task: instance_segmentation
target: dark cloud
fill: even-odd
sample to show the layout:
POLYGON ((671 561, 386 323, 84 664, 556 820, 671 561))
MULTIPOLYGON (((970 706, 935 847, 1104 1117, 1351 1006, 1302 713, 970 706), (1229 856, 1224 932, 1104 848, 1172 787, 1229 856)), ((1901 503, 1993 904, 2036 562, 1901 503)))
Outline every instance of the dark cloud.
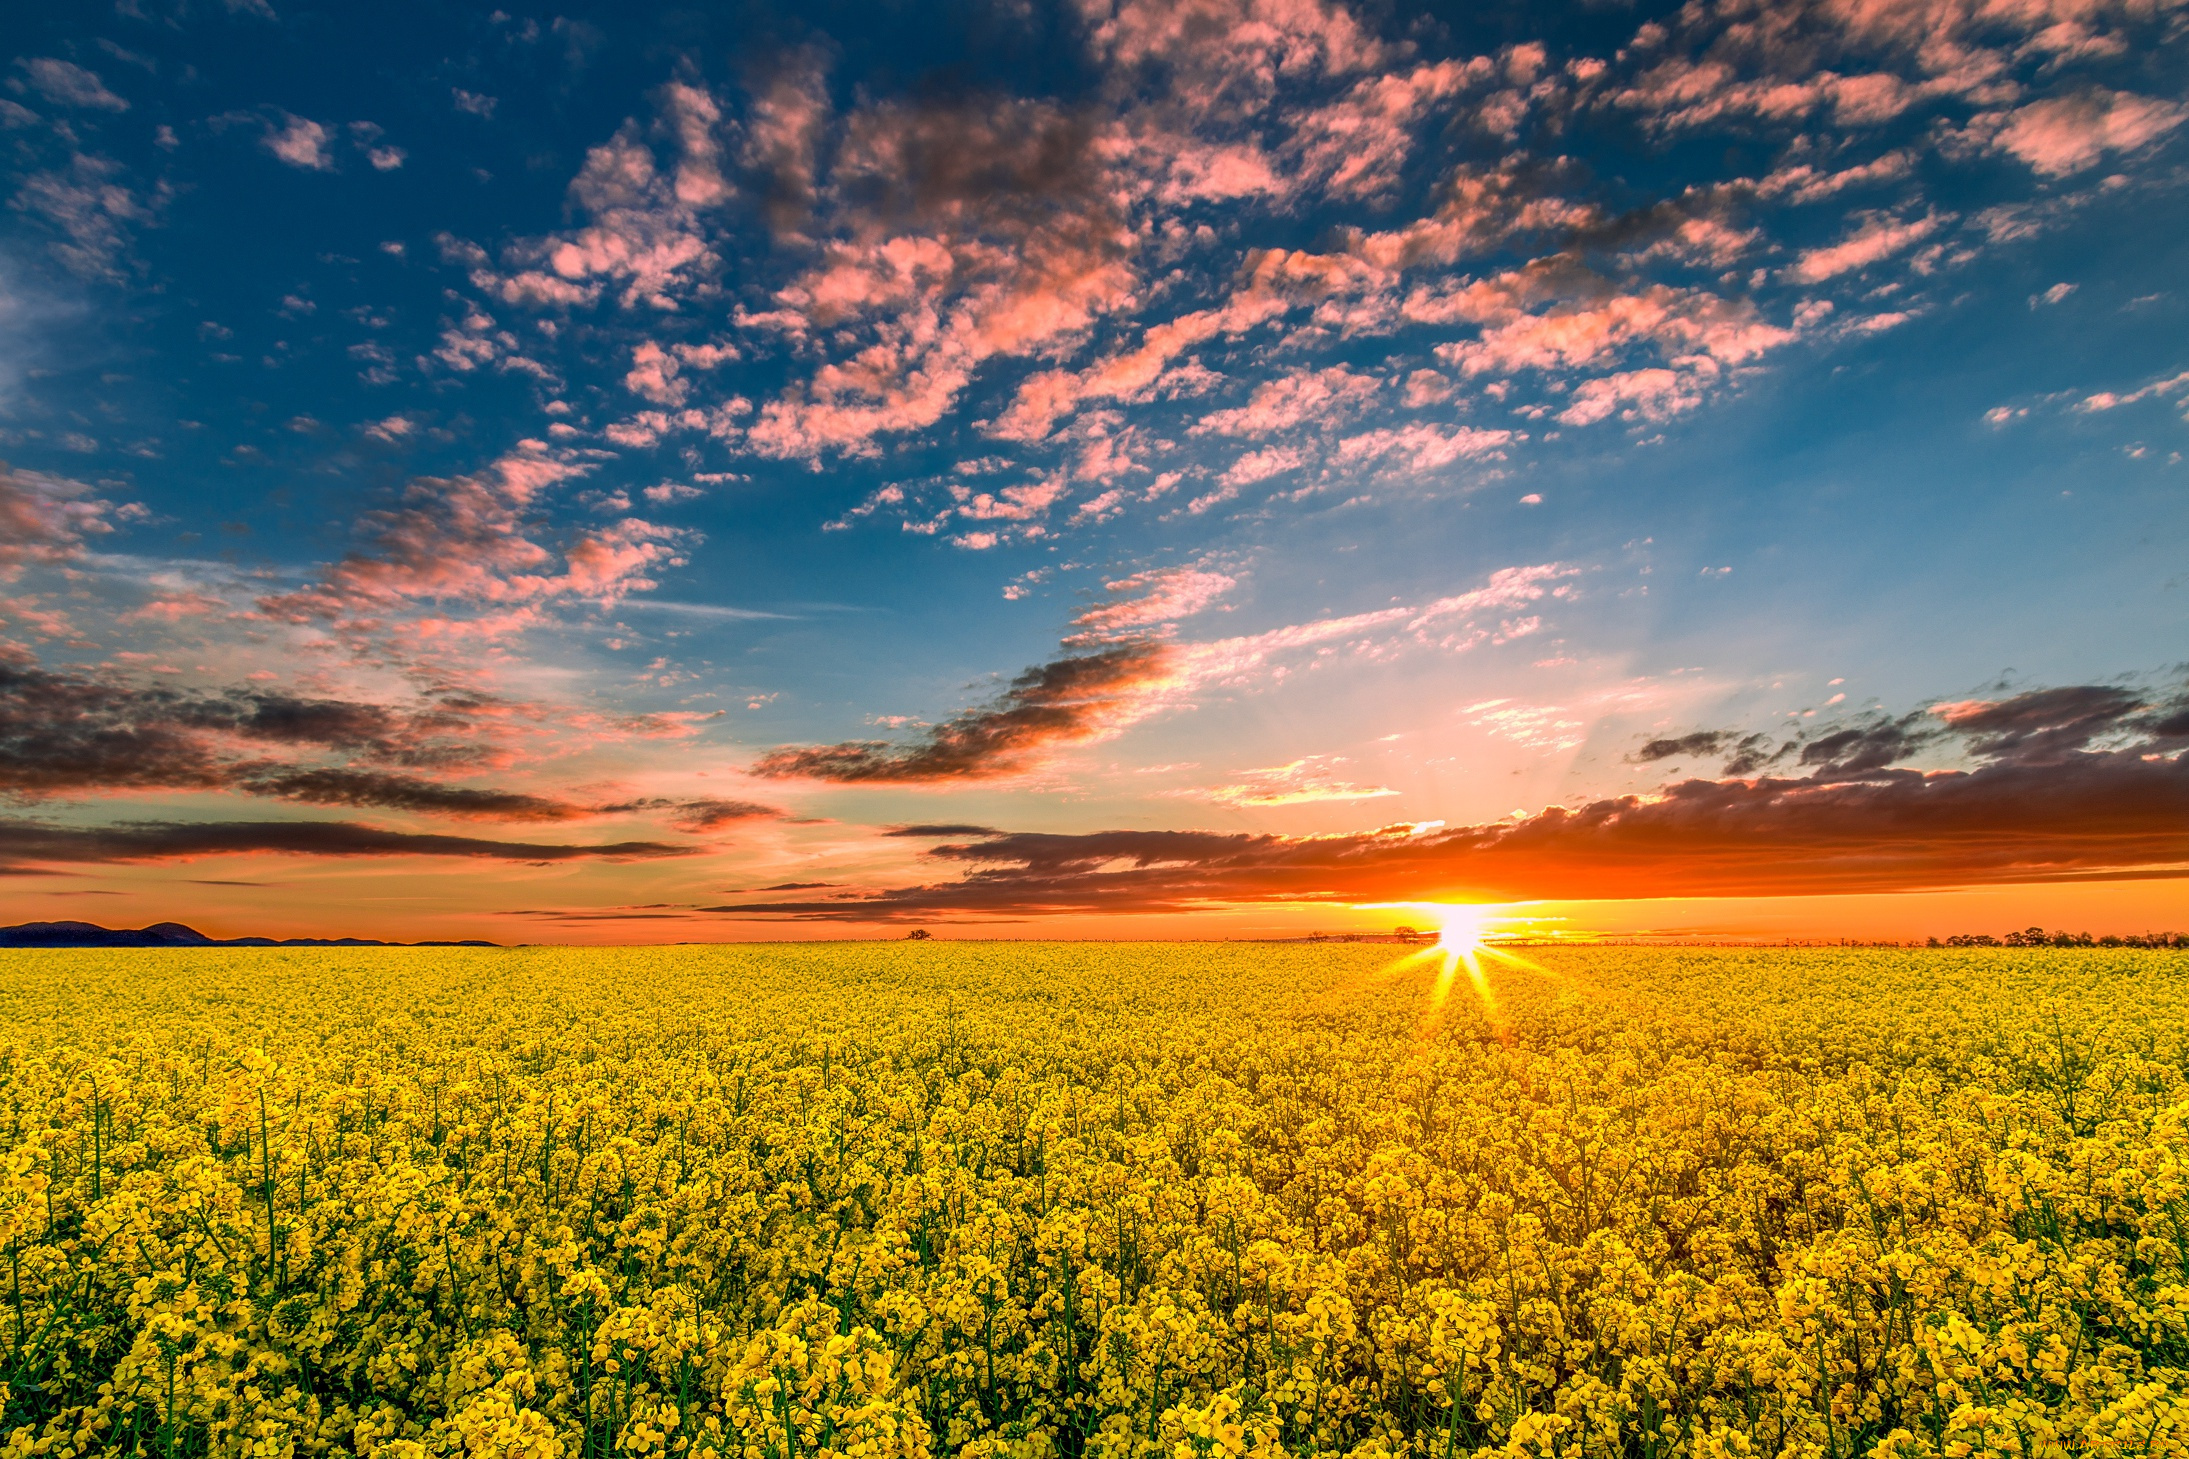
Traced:
POLYGON ((209 789, 225 785, 229 773, 210 748, 178 722, 171 706, 158 703, 159 697, 31 667, 0 663, 0 794, 33 797, 90 789, 209 789))
POLYGON ((376 807, 470 819, 545 822, 565 821, 598 814, 593 808, 521 792, 454 786, 398 774, 343 768, 321 768, 248 774, 238 779, 235 786, 252 794, 313 804, 376 807))
POLYGON ((1662 738, 1648 741, 1631 758, 1638 763, 1650 763, 1666 759, 1691 757, 1714 754, 1735 737, 1730 731, 1698 731, 1676 738, 1662 738))
POLYGON ((920 823, 887 827, 880 834, 886 837, 901 838, 940 838, 970 836, 989 836, 1003 833, 992 828, 969 824, 945 823, 920 823))
POLYGON ((1896 891, 2144 874, 2175 875, 2189 856, 2189 765, 2109 755, 2071 766, 2000 766, 1928 776, 1904 770, 1881 782, 1687 781, 1654 798, 1625 797, 1546 811, 1524 821, 1415 834, 1408 828, 1311 838, 1184 832, 1105 832, 1086 835, 1006 835, 930 853, 976 867, 961 880, 823 901, 757 903, 724 910, 801 919, 890 920, 937 913, 1012 914, 1188 911, 1223 904, 1330 901, 1595 899, 1677 896, 1745 896, 1896 891))
POLYGON ((456 857, 531 862, 583 859, 635 860, 691 855, 697 848, 647 841, 592 845, 521 843, 441 834, 396 832, 349 822, 134 822, 94 828, 63 827, 18 819, 0 820, 0 862, 89 864, 193 859, 202 856, 268 853, 329 857, 456 857))
POLYGON ((1942 705, 1936 713, 1949 728, 1968 739, 1971 753, 1989 759, 2033 764, 2052 763, 2086 750, 2095 739, 2122 729, 2149 705, 2142 695, 2114 686, 2073 686, 2027 692, 2003 701, 1942 705))
POLYGON ((138 686, 0 662, 0 795, 36 799, 119 791, 220 790, 316 805, 370 807, 474 820, 549 823, 631 812, 663 812, 680 830, 711 831, 741 820, 782 816, 775 808, 737 800, 655 798, 600 805, 515 790, 450 784, 381 766, 460 766, 495 754, 495 729, 522 709, 479 695, 446 691, 407 707, 239 689, 205 692, 138 686), (267 758, 270 748, 348 760, 344 765, 283 763, 267 758))
POLYGON ((1173 651, 1159 642, 1139 640, 1112 644, 1096 652, 1065 657, 1025 671, 993 704, 966 712, 932 728, 910 744, 867 741, 776 749, 754 765, 755 774, 776 778, 806 778, 847 783, 912 783, 978 780, 1014 774, 1051 747, 1097 738, 1128 720, 1148 693, 1163 684, 1173 651))
POLYGON ((2175 703, 2156 710, 2144 694, 2114 686, 2069 686, 2029 691, 2004 700, 1973 700, 1938 704, 1928 710, 1895 717, 1877 714, 1807 730, 1773 749, 1770 735, 1756 732, 1736 740, 1734 731, 1707 730, 1648 741, 1631 757, 1637 764, 1730 751, 1723 774, 1746 777, 1790 756, 1816 779, 1860 779, 1904 762, 1919 753, 1958 740, 1957 748, 1978 762, 2054 763, 2089 750, 2106 735, 2139 735, 2159 740, 2189 736, 2189 704, 2175 703))
POLYGON ((1732 747, 1733 753, 1720 772, 1727 777, 1746 777, 1754 775, 1768 765, 1783 757, 1793 747, 1789 744, 1780 746, 1774 751, 1771 747, 1771 736, 1758 732, 1744 737, 1732 747))
MULTIPOLYGON (((0 664, 0 794, 33 797, 134 789, 215 789, 271 773, 262 760, 240 758, 222 738, 351 752, 373 759, 412 764, 457 761, 475 755, 476 706, 437 702, 414 712, 358 702, 236 690, 211 694, 136 686, 18 664, 0 664)), ((341 795, 341 803, 393 803, 341 795)))
POLYGON ((960 227, 975 223, 1010 233, 1015 225, 1052 224, 1059 210, 1108 216, 1110 209, 1102 188, 1105 174, 1093 146, 1099 132, 1094 118, 1036 101, 1012 98, 947 98, 912 104, 888 103, 861 111, 848 125, 834 180, 847 201, 874 221, 960 227))
MULTIPOLYGON (((2106 688, 2032 691, 1998 703, 1944 705, 1932 712, 1829 729, 1799 747, 1808 776, 1685 780, 1651 794, 1548 809, 1522 821, 1423 831, 1407 826, 1313 838, 1188 831, 1110 831, 1073 835, 930 826, 901 828, 897 834, 956 832, 964 838, 930 848, 928 858, 966 868, 956 881, 718 909, 793 919, 886 921, 956 913, 977 916, 1184 911, 1261 902, 1482 901, 1824 894, 2189 875, 2189 756, 2154 752, 2180 711, 2153 716, 2140 696, 2106 688), (1891 763, 1951 737, 1965 738, 1976 768, 1923 771, 1891 763)), ((1728 749, 1729 733, 1710 731, 1651 759, 1728 749)), ((1731 744, 1737 757, 1765 758, 1770 738, 1758 733, 1731 744)))
POLYGON ((693 832, 711 831, 738 822, 756 819, 781 819, 784 813, 776 808, 757 803, 727 800, 705 799, 680 803, 670 812, 670 821, 680 829, 693 832))
POLYGON ((177 696, 137 695, 138 704, 170 706, 178 721, 194 727, 223 730, 276 743, 387 749, 403 734, 403 718, 385 706, 329 699, 307 699, 284 694, 232 691, 221 696, 192 700, 177 696))
POLYGON ((1818 779, 1858 777, 1895 764, 1942 737, 1943 732, 1934 717, 1924 714, 1911 714, 1895 719, 1879 719, 1827 732, 1801 745, 1797 763, 1812 769, 1818 779))

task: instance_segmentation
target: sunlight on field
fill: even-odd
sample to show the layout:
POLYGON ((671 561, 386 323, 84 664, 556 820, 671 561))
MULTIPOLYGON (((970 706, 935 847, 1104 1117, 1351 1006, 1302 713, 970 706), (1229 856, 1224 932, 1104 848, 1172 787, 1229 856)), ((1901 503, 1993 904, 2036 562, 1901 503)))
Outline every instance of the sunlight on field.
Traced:
POLYGON ((1527 1455, 2183 1454, 2189 1447, 2189 958, 2164 952, 1497 949, 1464 932, 1401 958, 1378 946, 914 944, 559 950, 311 950, 0 954, 0 1044, 7 1098, 4 1453, 886 1456, 1527 1455))

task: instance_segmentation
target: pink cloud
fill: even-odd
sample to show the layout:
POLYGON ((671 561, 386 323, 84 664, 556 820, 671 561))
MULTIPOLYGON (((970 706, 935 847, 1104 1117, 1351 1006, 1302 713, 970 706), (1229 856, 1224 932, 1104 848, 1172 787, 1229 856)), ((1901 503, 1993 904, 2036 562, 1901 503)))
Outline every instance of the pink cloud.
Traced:
POLYGON ((991 434, 1002 439, 1031 443, 1045 438, 1056 422, 1089 400, 1133 399, 1152 388, 1179 354, 1220 334, 1239 335, 1284 313, 1290 305, 1254 280, 1222 307, 1190 312, 1146 329, 1138 348, 1113 356, 1078 372, 1055 370, 1041 372, 1020 383, 1011 406, 989 428, 991 434))
POLYGON ((1397 606, 1277 628, 1260 633, 1180 647, 1173 671, 1173 683, 1186 689, 1199 684, 1245 684, 1267 667, 1271 659, 1292 650, 1351 639, 1380 646, 1394 634, 1418 645, 1462 650, 1489 639, 1490 633, 1472 625, 1475 615, 1513 610, 1550 598, 1570 597, 1574 567, 1556 562, 1499 569, 1479 588, 1421 604, 1397 606))
POLYGON ((1805 251, 1785 273, 1796 282, 1817 283, 1873 265, 1934 234, 1950 217, 1933 212, 1919 218, 1902 221, 1883 214, 1867 214, 1855 231, 1838 243, 1805 251))
POLYGON ((1462 459, 1502 453, 1498 449, 1525 437, 1509 430, 1459 427, 1447 433, 1422 422, 1395 428, 1383 428, 1345 438, 1339 442, 1335 459, 1350 466, 1379 460, 1416 473, 1440 469, 1462 459))
POLYGON ((2063 176, 2092 166, 2107 152, 2133 152, 2178 127, 2189 112, 2184 106, 2124 92, 2093 89, 2034 102, 2013 112, 1995 140, 1997 145, 2046 175, 2063 176))
POLYGON ((82 557, 88 538, 112 534, 117 518, 125 519, 139 510, 92 495, 92 488, 82 483, 36 471, 19 470, 0 464, 0 582, 15 580, 27 564, 66 562, 82 557))
POLYGON ((1095 57, 1124 73, 1159 63, 1170 72, 1171 95, 1179 102, 1201 113, 1253 113, 1265 105, 1281 79, 1346 75, 1371 68, 1386 61, 1391 50, 1363 29, 1346 8, 1316 0, 1078 0, 1095 57))
POLYGON ((1296 123, 1290 148, 1303 175, 1319 180, 1325 193, 1336 197, 1367 198, 1382 194, 1395 185, 1413 149, 1415 132, 1434 107, 1493 77, 1498 69, 1488 57, 1476 57, 1469 61, 1447 60, 1361 80, 1341 99, 1306 112, 1296 123))
POLYGON ((1706 357, 1691 357, 1679 362, 1680 368, 1646 368, 1585 381, 1574 389, 1571 405, 1557 416, 1564 424, 1583 425, 1596 423, 1618 411, 1627 418, 1660 421, 1695 408, 1702 402, 1704 389, 1719 376, 1716 362, 1706 357))
POLYGON ((1394 230, 1367 233, 1353 230, 1346 244, 1346 252, 1371 268, 1387 273, 1434 265, 1450 266, 1465 258, 1491 252, 1517 235, 1563 231, 1588 224, 1598 215, 1594 206, 1543 193, 1538 184, 1525 182, 1512 166, 1491 171, 1461 166, 1446 184, 1435 211, 1428 217, 1394 230))
POLYGON ((2084 412, 2098 412, 2140 402, 2148 398, 2163 397, 2178 392, 2189 392, 2189 370, 2170 377, 2162 378, 2128 393, 2098 392, 2086 397, 2077 408, 2084 412))
POLYGON ((1259 384, 1246 406, 1211 413, 1190 427, 1193 434, 1213 433, 1257 437, 1291 429, 1311 420, 1326 423, 1345 418, 1365 408, 1381 388, 1381 381, 1339 365, 1318 370, 1304 371, 1259 384))
POLYGON ((1887 153, 1871 161, 1835 171, 1822 171, 1808 163, 1795 164, 1776 170, 1755 184, 1756 193, 1767 198, 1783 198, 1802 204, 1817 202, 1848 189, 1896 181, 1908 175, 1916 160, 1911 152, 1900 150, 1887 153))
POLYGON ((95 73, 69 62, 53 58, 31 58, 17 63, 25 70, 30 86, 55 104, 120 113, 130 110, 128 101, 109 90, 95 73))
POLYGON ((1106 582, 1105 586, 1113 599, 1079 614, 1072 623, 1079 632, 1065 642, 1071 647, 1187 618, 1213 605, 1236 584, 1232 576, 1197 568, 1157 569, 1106 582))
POLYGON ((849 201, 830 222, 841 236, 825 246, 821 263, 778 293, 780 324, 807 335, 826 327, 839 354, 765 406, 745 437, 762 455, 811 458, 824 453, 873 454, 876 438, 931 426, 953 407, 982 365, 992 358, 1053 351, 1134 298, 1136 277, 1127 260, 1130 240, 1095 181, 1100 166, 1081 122, 1041 103, 1012 101, 989 106, 877 106, 850 117, 832 180, 849 201))
POLYGON ((1724 299, 1706 292, 1653 284, 1633 293, 1610 292, 1610 284, 1588 275, 1560 278, 1557 271, 1533 268, 1479 283, 1439 301, 1436 313, 1489 322, 1479 338, 1437 346, 1436 356, 1470 375, 1528 370, 1558 371, 1589 367, 1639 343, 1670 350, 1704 352, 1728 364, 1745 361, 1793 339, 1793 332, 1759 320, 1751 303, 1724 299), (1583 293, 1581 299, 1559 302, 1543 313, 1525 313, 1521 307, 1551 291, 1583 293))
POLYGON ((1218 478, 1222 485, 1234 489, 1253 484, 1301 466, 1306 459, 1299 450, 1291 447, 1271 447, 1247 453, 1239 458, 1218 478))
POLYGON ((328 568, 314 586, 261 599, 260 610, 277 619, 299 623, 320 619, 362 629, 391 628, 416 640, 517 632, 537 621, 541 606, 563 597, 608 600, 653 587, 645 572, 673 558, 679 531, 632 518, 575 533, 558 554, 527 536, 527 514, 543 491, 589 468, 529 443, 483 471, 455 478, 422 478, 413 484, 400 507, 365 519, 371 550, 353 553, 328 568), (385 620, 427 603, 500 610, 455 618, 444 613, 385 620))
POLYGON ((266 150, 280 160, 292 166, 308 170, 331 170, 333 163, 327 149, 331 139, 328 129, 319 123, 297 116, 285 114, 286 122, 278 128, 269 126, 262 142, 266 150))
POLYGON ((832 111, 818 57, 809 51, 778 71, 753 99, 747 114, 742 162, 764 180, 765 191, 760 201, 770 225, 780 234, 792 234, 803 225, 814 202, 817 169, 815 156, 832 111))

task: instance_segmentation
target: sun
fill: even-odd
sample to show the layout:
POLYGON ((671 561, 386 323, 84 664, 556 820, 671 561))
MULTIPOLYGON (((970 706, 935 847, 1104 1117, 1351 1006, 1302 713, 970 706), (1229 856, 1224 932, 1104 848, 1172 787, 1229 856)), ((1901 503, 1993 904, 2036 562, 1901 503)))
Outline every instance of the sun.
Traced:
POLYGON ((1439 948, 1448 954, 1467 956, 1481 949, 1487 921, 1486 909, 1474 905, 1456 904, 1438 908, 1440 919, 1439 948))

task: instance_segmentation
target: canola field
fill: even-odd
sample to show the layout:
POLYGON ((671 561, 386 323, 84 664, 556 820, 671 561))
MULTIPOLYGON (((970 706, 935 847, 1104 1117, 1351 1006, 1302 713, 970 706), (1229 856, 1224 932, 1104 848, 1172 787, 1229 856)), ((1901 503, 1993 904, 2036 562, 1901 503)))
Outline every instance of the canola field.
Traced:
POLYGON ((2185 1455, 2189 1436, 2189 955, 2155 951, 1545 950, 1468 965, 1372 945, 1060 945, 923 943, 596 950, 227 950, 0 953, 0 1119, 6 1120, 0 1455, 733 1455, 745 1459, 1166 1456, 2185 1455))

